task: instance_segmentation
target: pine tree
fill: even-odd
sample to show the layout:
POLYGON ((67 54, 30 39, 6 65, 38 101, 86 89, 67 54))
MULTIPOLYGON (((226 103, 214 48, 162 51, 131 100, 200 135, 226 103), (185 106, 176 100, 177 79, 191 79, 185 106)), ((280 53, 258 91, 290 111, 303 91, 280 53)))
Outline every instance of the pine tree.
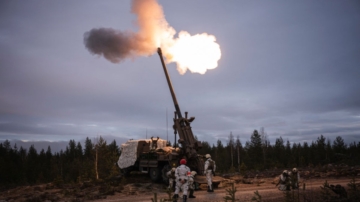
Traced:
POLYGON ((303 143, 301 155, 303 158, 304 159, 302 167, 303 166, 308 166, 310 162, 311 158, 312 154, 311 156, 311 151, 309 146, 307 142, 306 141, 303 143))
POLYGON ((25 168, 26 166, 26 174, 28 183, 33 184, 35 184, 39 176, 37 175, 39 175, 38 171, 40 170, 38 164, 39 166, 38 159, 38 155, 34 145, 31 145, 27 156, 26 163, 25 168))
POLYGON ((115 140, 114 140, 106 147, 108 147, 109 155, 108 162, 107 162, 109 167, 111 167, 109 174, 110 174, 109 177, 112 177, 117 176, 121 173, 119 173, 119 169, 116 163, 120 155, 120 150, 118 146, 117 145, 115 140))
POLYGON ((285 149, 284 142, 281 136, 280 137, 276 139, 274 147, 274 157, 276 158, 275 163, 276 161, 275 165, 278 167, 285 167, 286 165, 284 164, 285 156, 285 149))
POLYGON ((100 136, 97 141, 95 145, 95 156, 96 154, 95 163, 95 171, 97 171, 96 174, 96 179, 103 179, 107 178, 108 174, 115 162, 114 158, 111 158, 110 152, 107 145, 106 141, 100 136))
POLYGON ((343 138, 341 136, 337 136, 335 140, 334 139, 332 149, 333 155, 333 159, 331 159, 335 162, 337 162, 345 159, 343 158, 347 156, 346 155, 347 146, 344 142, 343 138))
POLYGON ((235 171, 234 164, 234 144, 235 146, 234 135, 233 137, 232 132, 230 132, 229 139, 227 147, 229 151, 230 155, 230 159, 231 165, 229 171, 233 172, 235 171))
POLYGON ((285 148, 285 159, 283 160, 285 167, 287 167, 291 166, 290 163, 293 157, 292 158, 291 152, 291 148, 289 140, 287 140, 285 148))
POLYGON ((214 159, 215 155, 213 152, 211 147, 209 143, 205 141, 202 141, 202 149, 200 150, 201 154, 205 155, 206 154, 210 154, 214 159))
POLYGON ((267 137, 267 134, 265 132, 264 127, 261 127, 260 132, 260 136, 262 143, 263 160, 263 164, 266 169, 267 167, 267 161, 266 163, 267 157, 267 153, 270 143, 267 137))
POLYGON ((49 145, 45 154, 44 171, 44 175, 46 182, 51 182, 56 177, 52 175, 52 164, 51 166, 53 156, 52 155, 51 148, 49 145))
POLYGON ((240 169, 241 161, 242 160, 241 157, 242 156, 241 153, 243 152, 243 148, 239 137, 238 135, 236 140, 236 144, 235 148, 236 146, 237 161, 237 168, 240 169))
POLYGON ((315 165, 322 164, 324 163, 324 159, 326 159, 326 147, 325 149, 326 144, 326 140, 324 136, 322 134, 321 136, 317 138, 315 146, 315 151, 317 155, 315 155, 314 163, 315 165))
POLYGON ((221 141, 219 140, 217 140, 217 145, 215 155, 216 156, 212 158, 216 161, 214 162, 222 162, 220 163, 216 163, 216 170, 220 172, 223 172, 228 170, 229 165, 228 165, 223 161, 227 161, 225 160, 228 159, 229 156, 226 151, 221 141))
POLYGON ((83 162, 82 175, 81 175, 83 179, 95 179, 96 174, 95 173, 94 161, 95 153, 95 147, 91 140, 87 137, 85 141, 84 150, 83 154, 84 154, 83 162))
POLYGON ((256 169, 263 169, 263 157, 262 142, 261 137, 258 132, 257 130, 254 130, 253 134, 251 135, 249 149, 249 155, 251 156, 252 166, 256 169))

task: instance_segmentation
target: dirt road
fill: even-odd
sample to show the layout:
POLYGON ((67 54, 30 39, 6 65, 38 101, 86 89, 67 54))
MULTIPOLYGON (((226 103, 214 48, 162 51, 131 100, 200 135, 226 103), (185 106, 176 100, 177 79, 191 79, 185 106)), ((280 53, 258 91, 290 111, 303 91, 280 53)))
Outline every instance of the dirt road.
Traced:
MULTIPOLYGON (((255 196, 254 192, 258 191, 263 201, 278 201, 284 197, 285 193, 278 190, 273 182, 273 178, 266 178, 262 179, 262 183, 258 184, 247 184, 239 183, 234 185, 237 190, 235 197, 241 201, 251 201, 251 198, 255 196)), ((114 195, 109 196, 105 199, 95 200, 97 202, 103 202, 128 201, 134 202, 149 201, 153 201, 150 199, 154 198, 154 193, 157 193, 157 200, 164 199, 168 198, 168 194, 162 189, 161 185, 157 184, 153 184, 148 191, 138 192, 134 191, 134 195, 130 195, 118 192, 114 195)), ((311 201, 316 201, 314 198, 316 194, 320 192, 321 188, 320 188, 324 183, 326 179, 329 184, 339 184, 346 188, 351 179, 349 178, 322 178, 320 179, 315 179, 303 180, 306 186, 305 190, 300 189, 293 192, 288 192, 292 194, 292 197, 297 197, 301 200, 306 198, 311 201), (315 200, 310 200, 313 198, 315 200)), ((189 202, 194 201, 214 202, 219 201, 224 201, 224 197, 228 194, 226 190, 231 187, 228 185, 220 184, 219 188, 215 189, 215 192, 211 193, 208 193, 203 185, 201 186, 202 190, 195 191, 194 195, 197 197, 193 199, 188 199, 189 202)), ((178 201, 182 201, 181 197, 178 201)))

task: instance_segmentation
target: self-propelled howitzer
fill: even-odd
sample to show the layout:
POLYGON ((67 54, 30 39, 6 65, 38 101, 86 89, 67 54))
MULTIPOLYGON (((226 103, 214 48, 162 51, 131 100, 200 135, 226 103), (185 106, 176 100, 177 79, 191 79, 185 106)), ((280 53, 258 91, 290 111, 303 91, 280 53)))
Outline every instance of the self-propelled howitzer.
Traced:
POLYGON ((172 167, 177 167, 181 158, 186 158, 187 162, 187 166, 189 166, 192 171, 196 171, 198 174, 202 174, 204 169, 204 162, 200 155, 196 152, 202 147, 200 142, 196 140, 192 132, 190 124, 196 118, 192 117, 188 118, 185 111, 185 117, 182 116, 171 82, 166 66, 163 59, 162 53, 159 47, 158 51, 164 71, 175 107, 174 125, 173 126, 175 137, 175 142, 177 141, 180 146, 172 147, 167 140, 152 137, 149 139, 141 139, 135 140, 131 139, 121 145, 121 154, 118 160, 117 164, 125 176, 129 174, 132 171, 138 171, 149 174, 150 178, 154 181, 163 181, 167 183, 168 181, 166 174, 172 167), (179 135, 179 139, 177 139, 177 134, 179 135))
POLYGON ((187 164, 191 169, 196 171, 199 173, 203 173, 204 165, 203 159, 197 154, 198 150, 202 148, 201 142, 196 140, 193 134, 191 127, 191 122, 196 118, 194 117, 187 118, 187 112, 185 112, 185 117, 183 117, 178 103, 176 97, 169 75, 163 58, 161 48, 158 48, 158 53, 160 57, 163 68, 169 88, 175 108, 174 119, 173 118, 174 123, 173 127, 175 136, 175 142, 176 140, 176 135, 178 132, 179 136, 178 143, 181 144, 180 152, 183 154, 179 156, 187 158, 187 164))

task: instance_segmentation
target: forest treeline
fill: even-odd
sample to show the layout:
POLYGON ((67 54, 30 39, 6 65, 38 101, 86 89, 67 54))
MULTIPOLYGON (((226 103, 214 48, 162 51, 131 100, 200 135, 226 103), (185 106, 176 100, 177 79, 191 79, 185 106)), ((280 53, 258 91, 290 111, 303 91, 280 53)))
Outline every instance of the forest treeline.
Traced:
MULTIPOLYGON (((20 185, 29 185, 41 183, 56 182, 68 183, 86 181, 84 180, 108 179, 119 175, 120 171, 116 164, 121 152, 115 140, 108 144, 101 136, 93 142, 87 137, 83 146, 81 143, 70 140, 68 145, 64 151, 52 153, 50 146, 46 150, 42 149, 39 153, 32 145, 28 150, 21 147, 17 148, 16 144, 12 146, 8 140, 0 143, 0 185, 2 189, 20 185)), ((203 147, 199 153, 202 154, 211 154, 217 165, 217 172, 244 172, 250 170, 262 170, 275 168, 284 168, 316 166, 328 164, 341 164, 354 165, 360 163, 360 142, 354 142, 347 145, 341 136, 336 137, 334 141, 327 139, 322 135, 310 143, 307 142, 290 144, 289 140, 284 141, 282 137, 276 139, 275 144, 271 144, 263 133, 260 134, 256 129, 250 136, 250 140, 243 144, 240 140, 239 136, 236 138, 230 133, 226 146, 219 139, 216 144, 211 146, 208 142, 202 142, 203 147)))

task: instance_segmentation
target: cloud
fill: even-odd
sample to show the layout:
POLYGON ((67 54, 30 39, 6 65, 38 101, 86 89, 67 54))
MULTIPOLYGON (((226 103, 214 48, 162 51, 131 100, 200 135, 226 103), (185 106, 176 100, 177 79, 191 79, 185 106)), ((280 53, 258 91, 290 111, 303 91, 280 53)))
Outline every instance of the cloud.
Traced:
MULTIPOLYGON (((190 74, 179 75, 176 71, 176 64, 170 63, 168 69, 182 112, 188 111, 190 116, 197 117, 192 125, 194 133, 201 139, 214 143, 219 139, 226 142, 230 133, 241 138, 243 144, 249 139, 253 130, 264 127, 272 143, 281 136, 292 142, 312 141, 322 134, 327 138, 333 139, 340 134, 346 142, 359 141, 359 117, 360 95, 357 90, 360 85, 359 30, 356 26, 360 19, 358 8, 354 2, 311 3, 307 2, 265 3, 250 2, 246 3, 233 2, 225 5, 214 0, 205 5, 198 1, 162 2, 163 12, 159 19, 165 19, 176 29, 186 29, 190 34, 208 32, 214 34, 221 47, 222 58, 219 62, 219 67, 208 72, 204 75, 190 74)), ((143 37, 142 33, 150 32, 145 24, 139 24, 138 16, 131 12, 146 14, 132 4, 94 1, 90 4, 75 3, 67 4, 54 2, 38 3, 34 1, 27 1, 20 4, 8 1, 1 6, 0 21, 0 139, 9 139, 48 141, 68 141, 75 137, 77 142, 88 136, 95 137, 99 134, 110 135, 120 138, 144 138, 146 134, 166 138, 169 127, 170 140, 173 136, 171 128, 174 108, 158 56, 154 54, 153 40, 157 37, 157 31, 151 32, 149 51, 137 53, 129 37, 143 37), (84 32, 86 41, 96 55, 105 54, 112 60, 122 62, 115 64, 91 54, 84 46, 84 32), (128 46, 131 50, 123 52, 122 48, 128 46), (166 125, 166 109, 168 113, 168 129, 166 125), (103 46, 107 39, 111 45, 103 46), (89 43, 90 36, 97 38, 89 43), (148 57, 137 57, 140 53, 148 57)), ((137 1, 144 3, 157 1, 137 1)))

